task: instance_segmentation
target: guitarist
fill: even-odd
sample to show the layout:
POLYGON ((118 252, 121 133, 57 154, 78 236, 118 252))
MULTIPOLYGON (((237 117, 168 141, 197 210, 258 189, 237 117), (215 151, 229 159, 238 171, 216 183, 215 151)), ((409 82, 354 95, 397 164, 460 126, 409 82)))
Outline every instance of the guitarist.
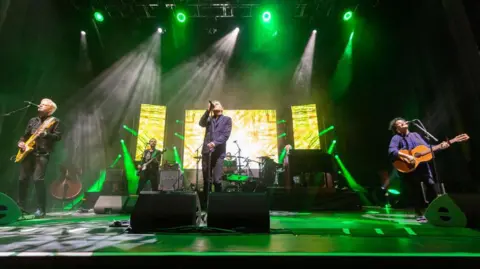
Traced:
MULTIPOLYGON (((24 210, 26 203, 26 197, 28 193, 29 181, 32 177, 33 179, 37 197, 37 209, 34 214, 36 218, 41 218, 45 216, 46 202, 46 193, 44 180, 47 166, 51 153, 53 152, 54 144, 61 139, 61 134, 59 128, 59 121, 57 118, 55 123, 44 131, 36 140, 34 149, 21 163, 19 181, 19 198, 18 203, 20 208, 24 210)), ((38 116, 30 119, 23 135, 18 142, 18 146, 21 150, 25 150, 26 146, 25 143, 29 138, 42 124, 45 120, 50 119, 52 115, 57 109, 57 105, 50 99, 43 99, 38 107, 38 116)))
MULTIPOLYGON (((399 173, 409 190, 414 207, 417 221, 422 222, 427 222, 423 215, 424 213, 426 200, 424 197, 424 192, 421 185, 421 181, 427 187, 427 191, 434 192, 436 196, 440 194, 438 185, 434 182, 430 165, 427 163, 420 163, 418 167, 414 171, 405 174, 399 173)), ((395 118, 390 123, 389 128, 394 134, 390 142, 388 153, 392 161, 394 161, 400 157, 406 158, 410 162, 415 163, 415 158, 412 156, 398 151, 404 149, 410 150, 420 145, 430 146, 418 133, 409 131, 409 126, 406 120, 402 118, 395 118)), ((446 142, 442 142, 441 148, 448 148, 450 145, 446 142)))
POLYGON ((142 191, 147 181, 150 181, 153 191, 157 191, 159 183, 159 166, 161 162, 161 156, 162 152, 156 149, 157 140, 153 137, 149 142, 150 148, 145 150, 140 164, 138 166, 139 175, 140 177, 137 192, 138 195, 142 191), (146 166, 144 170, 144 165, 146 166))

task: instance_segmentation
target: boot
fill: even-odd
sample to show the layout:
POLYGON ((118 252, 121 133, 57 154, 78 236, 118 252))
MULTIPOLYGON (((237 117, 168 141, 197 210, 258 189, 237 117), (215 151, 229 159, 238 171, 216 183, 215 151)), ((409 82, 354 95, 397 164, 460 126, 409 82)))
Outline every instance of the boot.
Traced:
POLYGON ((29 213, 25 210, 26 208, 26 199, 28 194, 29 182, 26 180, 21 180, 19 181, 18 192, 18 202, 17 200, 18 205, 23 213, 29 213))
POLYGON ((46 200, 45 185, 44 180, 39 180, 35 182, 35 189, 37 197, 38 205, 38 207, 35 213, 35 217, 38 218, 42 218, 45 216, 46 208, 46 200))

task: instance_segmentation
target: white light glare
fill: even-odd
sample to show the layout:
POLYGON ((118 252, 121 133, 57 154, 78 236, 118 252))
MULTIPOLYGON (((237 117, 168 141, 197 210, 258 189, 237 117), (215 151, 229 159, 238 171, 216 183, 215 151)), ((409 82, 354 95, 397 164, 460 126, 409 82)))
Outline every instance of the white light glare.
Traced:
POLYGON ((81 31, 81 35, 83 36, 87 34, 86 33, 85 31, 81 31))
POLYGON ((157 32, 161 34, 162 32, 163 34, 163 29, 161 28, 157 28, 157 32))
POLYGON ((236 27, 234 30, 238 32, 240 30, 239 27, 236 27))
POLYGON ((316 34, 317 32, 317 30, 313 30, 313 33, 316 34))

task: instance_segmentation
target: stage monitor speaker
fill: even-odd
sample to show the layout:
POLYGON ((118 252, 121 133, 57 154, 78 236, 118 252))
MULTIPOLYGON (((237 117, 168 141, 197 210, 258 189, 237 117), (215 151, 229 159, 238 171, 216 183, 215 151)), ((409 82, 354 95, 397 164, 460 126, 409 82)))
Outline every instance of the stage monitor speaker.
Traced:
POLYGON ((16 202, 6 194, 0 192, 0 225, 7 225, 11 223, 16 222, 22 214, 20 209, 16 202))
POLYGON ((142 233, 159 232, 163 230, 179 227, 190 226, 194 227, 198 225, 200 220, 201 214, 200 202, 196 192, 164 192, 142 191, 139 196, 130 218, 130 225, 133 233, 142 233))
POLYGON ((270 222, 268 198, 267 193, 238 193, 232 192, 230 193, 220 192, 218 193, 210 193, 208 203, 208 212, 207 219, 208 227, 214 228, 218 228, 250 233, 270 233, 270 222))
POLYGON ((480 194, 446 194, 435 198, 426 210, 425 216, 430 224, 437 226, 452 227, 465 227, 477 229, 480 229, 480 212, 478 209, 478 205, 480 205, 480 194))
POLYGON ((101 195, 97 200, 94 206, 94 213, 99 214, 117 214, 121 213, 124 205, 128 197, 129 196, 111 195, 101 195))

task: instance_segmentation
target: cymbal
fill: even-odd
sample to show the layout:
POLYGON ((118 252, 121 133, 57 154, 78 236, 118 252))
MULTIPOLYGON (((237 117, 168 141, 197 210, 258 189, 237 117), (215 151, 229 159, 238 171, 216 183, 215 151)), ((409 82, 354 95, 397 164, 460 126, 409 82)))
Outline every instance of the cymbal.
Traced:
POLYGON ((192 158, 197 159, 202 159, 202 156, 195 156, 192 158))
POLYGON ((265 158, 269 158, 275 156, 273 155, 267 155, 269 156, 264 156, 256 157, 260 159, 265 158))

